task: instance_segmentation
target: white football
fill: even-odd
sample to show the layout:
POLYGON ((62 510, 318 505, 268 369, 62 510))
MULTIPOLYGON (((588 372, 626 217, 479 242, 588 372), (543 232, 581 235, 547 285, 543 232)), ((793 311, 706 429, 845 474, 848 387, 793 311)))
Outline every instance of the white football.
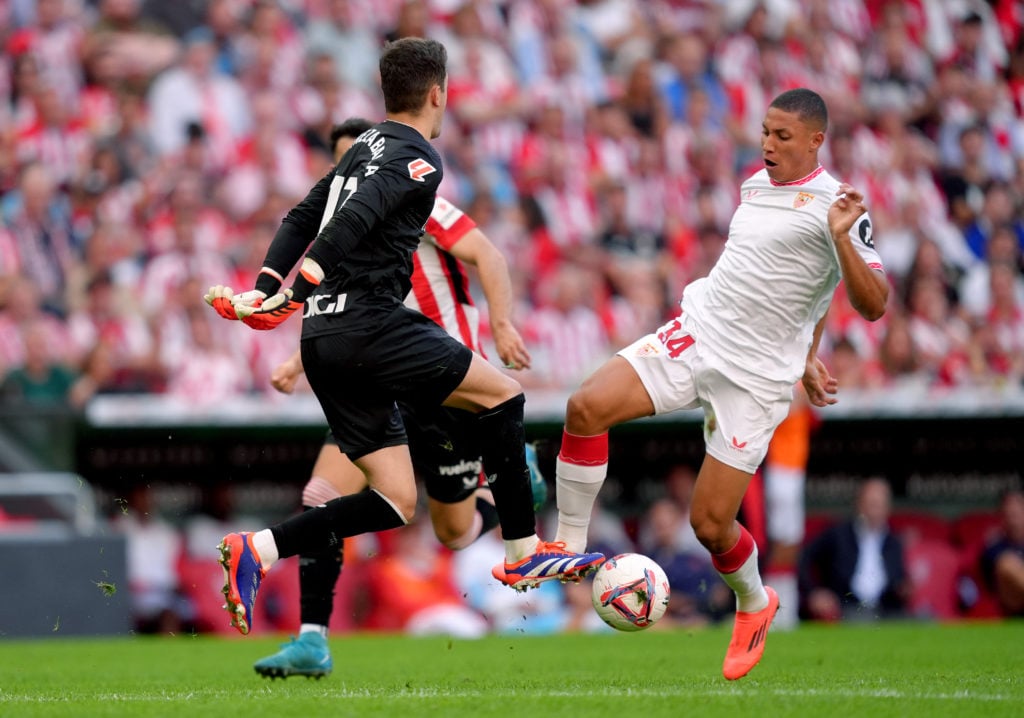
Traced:
POLYGON ((592 599, 595 610, 604 622, 617 630, 631 632, 643 630, 657 622, 665 613, 669 602, 670 586, 664 570, 654 561, 645 555, 634 553, 623 553, 607 559, 593 576, 592 599))

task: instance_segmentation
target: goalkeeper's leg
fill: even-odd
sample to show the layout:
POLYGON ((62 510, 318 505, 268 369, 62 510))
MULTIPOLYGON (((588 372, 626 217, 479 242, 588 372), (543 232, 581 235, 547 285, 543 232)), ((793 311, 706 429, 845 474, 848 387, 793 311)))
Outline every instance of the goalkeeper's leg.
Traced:
MULTIPOLYGON (((286 677, 290 675, 322 676, 329 674, 332 668, 332 661, 327 641, 329 623, 333 607, 336 584, 343 568, 344 554, 342 549, 299 554, 300 616, 301 622, 298 639, 284 645, 280 651, 257 661, 253 666, 257 673, 270 677, 286 677)), ((344 456, 330 437, 322 448, 310 478, 303 490, 302 499, 304 512, 347 493, 354 493, 365 488, 365 478, 361 471, 344 456)))

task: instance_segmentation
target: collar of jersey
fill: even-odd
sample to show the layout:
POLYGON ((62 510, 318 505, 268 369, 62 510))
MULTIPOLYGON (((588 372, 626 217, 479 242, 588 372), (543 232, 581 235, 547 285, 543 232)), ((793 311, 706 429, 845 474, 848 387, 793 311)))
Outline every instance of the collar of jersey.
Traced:
POLYGON ((803 178, 797 180, 786 182, 778 182, 769 178, 771 185, 778 187, 799 185, 807 183, 822 173, 824 170, 823 166, 820 165, 811 173, 803 178))

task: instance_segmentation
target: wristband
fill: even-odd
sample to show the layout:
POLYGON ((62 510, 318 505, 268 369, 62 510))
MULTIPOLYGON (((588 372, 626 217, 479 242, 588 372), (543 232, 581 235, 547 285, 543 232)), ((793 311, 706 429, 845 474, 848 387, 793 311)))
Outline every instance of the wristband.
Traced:
POLYGON ((324 274, 319 264, 307 257, 303 262, 299 272, 292 287, 292 294, 291 301, 304 304, 307 299, 319 285, 323 278, 324 274))
POLYGON ((268 267, 264 266, 258 275, 255 284, 255 289, 264 293, 266 297, 272 296, 280 290, 282 278, 279 273, 268 267))

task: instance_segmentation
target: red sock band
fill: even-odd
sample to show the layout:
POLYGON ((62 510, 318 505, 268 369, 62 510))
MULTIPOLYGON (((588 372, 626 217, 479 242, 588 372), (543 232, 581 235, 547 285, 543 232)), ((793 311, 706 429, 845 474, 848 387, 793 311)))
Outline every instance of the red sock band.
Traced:
POLYGON ((755 544, 752 536, 746 528, 740 525, 740 536, 736 544, 726 552, 719 554, 712 554, 712 561, 717 571, 724 574, 732 573, 738 570, 753 553, 755 544))
POLYGON ((594 466, 608 463, 608 432, 593 436, 579 436, 571 434, 563 430, 563 438, 559 458, 567 463, 585 466, 594 466))

